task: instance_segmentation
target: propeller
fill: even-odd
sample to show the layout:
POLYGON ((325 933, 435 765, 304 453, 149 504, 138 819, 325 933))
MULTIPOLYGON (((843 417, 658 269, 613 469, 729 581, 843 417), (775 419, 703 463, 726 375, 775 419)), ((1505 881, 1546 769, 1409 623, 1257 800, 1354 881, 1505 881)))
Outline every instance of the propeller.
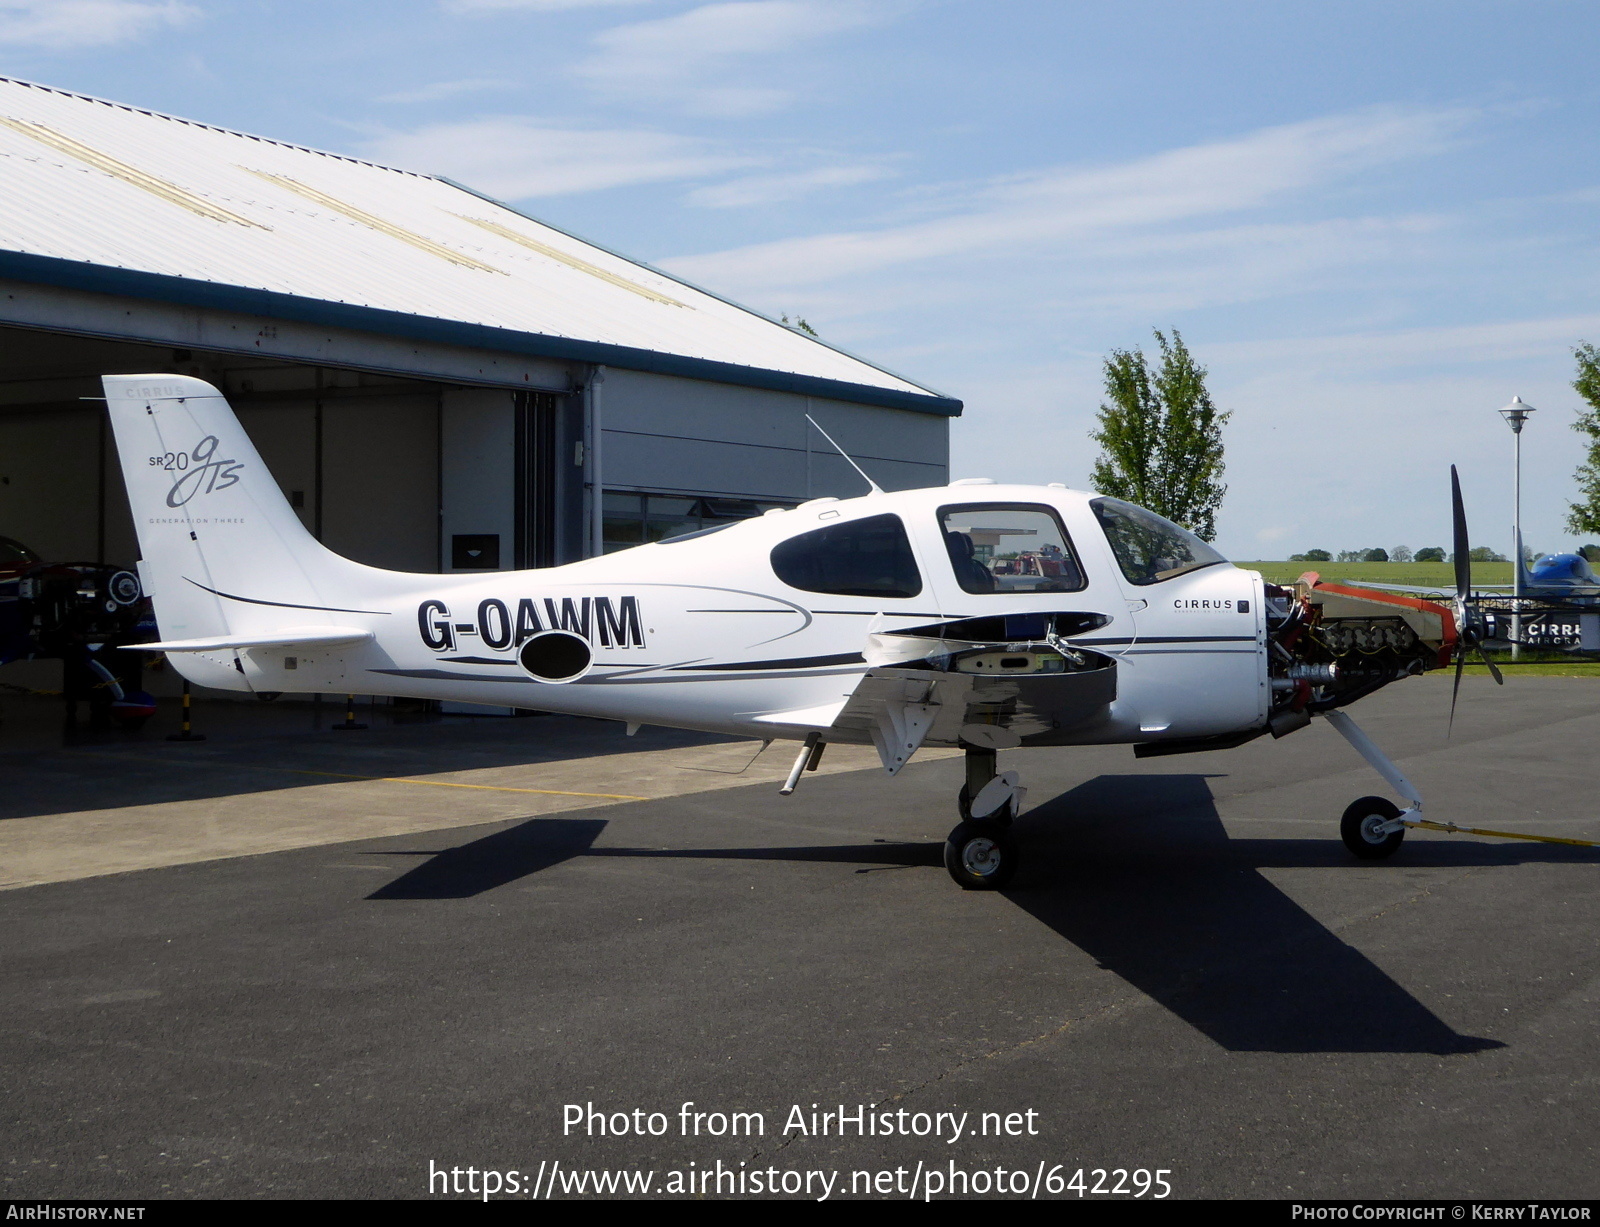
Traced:
POLYGON ((1469 538, 1457 468, 1451 465, 1454 560, 1456 587, 1455 597, 1458 640, 1455 651, 1456 663, 1447 736, 1452 728, 1461 680, 1469 652, 1475 650, 1497 684, 1504 685, 1503 676, 1481 645, 1481 631, 1469 621, 1468 601, 1470 596, 1471 576, 1469 538))

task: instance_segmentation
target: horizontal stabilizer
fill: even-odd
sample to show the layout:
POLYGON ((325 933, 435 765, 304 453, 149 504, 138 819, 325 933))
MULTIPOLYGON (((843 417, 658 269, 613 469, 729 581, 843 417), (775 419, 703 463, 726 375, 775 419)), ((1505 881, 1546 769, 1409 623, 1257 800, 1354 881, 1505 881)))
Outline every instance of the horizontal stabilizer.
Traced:
POLYGON ((328 647, 363 643, 375 638, 372 631, 348 627, 320 626, 305 626, 267 633, 217 636, 184 640, 126 645, 135 650, 167 652, 203 652, 247 649, 265 647, 328 647))

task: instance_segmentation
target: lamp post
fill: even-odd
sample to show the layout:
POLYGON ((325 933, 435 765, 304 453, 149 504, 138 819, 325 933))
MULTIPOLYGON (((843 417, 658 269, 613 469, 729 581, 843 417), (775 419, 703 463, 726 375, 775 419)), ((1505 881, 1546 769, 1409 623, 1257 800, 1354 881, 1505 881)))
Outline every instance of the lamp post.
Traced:
POLYGON ((1513 515, 1514 555, 1513 587, 1514 605, 1512 616, 1512 660, 1520 659, 1522 630, 1521 599, 1524 595, 1523 578, 1524 568, 1522 536, 1520 526, 1520 438, 1523 427, 1534 409, 1522 401, 1520 396, 1514 396, 1513 401, 1499 411, 1514 433, 1514 482, 1513 515))

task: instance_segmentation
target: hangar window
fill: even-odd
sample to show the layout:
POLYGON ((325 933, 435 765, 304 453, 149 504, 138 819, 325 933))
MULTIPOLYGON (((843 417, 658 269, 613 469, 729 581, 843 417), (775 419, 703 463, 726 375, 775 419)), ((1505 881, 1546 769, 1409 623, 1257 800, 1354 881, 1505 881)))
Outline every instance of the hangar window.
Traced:
POLYGON ((768 509, 791 505, 776 501, 663 495, 616 491, 606 491, 604 495, 604 550, 608 553, 638 545, 678 538, 729 525, 761 514, 768 509))
POLYGON ((1120 569, 1131 583, 1145 585, 1161 582, 1200 568, 1226 561, 1220 553, 1188 531, 1147 510, 1116 499, 1102 498, 1092 501, 1091 506, 1105 532, 1120 569))
POLYGON ((939 514, 944 539, 957 580, 968 593, 1056 592, 1081 590, 1086 584, 1065 529, 1052 509, 1041 505, 991 503, 941 507, 939 514))
POLYGON ((885 514, 820 528, 786 540, 774 548, 770 558, 777 577, 791 587, 805 591, 839 595, 903 598, 918 596, 923 585, 902 520, 895 514, 885 514))

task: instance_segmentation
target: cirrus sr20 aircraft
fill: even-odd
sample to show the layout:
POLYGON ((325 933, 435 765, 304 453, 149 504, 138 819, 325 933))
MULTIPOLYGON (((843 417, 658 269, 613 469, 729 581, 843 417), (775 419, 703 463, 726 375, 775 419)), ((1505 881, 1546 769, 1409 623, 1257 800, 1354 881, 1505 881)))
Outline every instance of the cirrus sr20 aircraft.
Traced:
POLYGON ((1136 505, 1075 490, 966 480, 945 487, 814 500, 788 510, 553 568, 471 575, 398 573, 364 566, 328 551, 304 529, 220 392, 197 378, 151 373, 102 380, 141 548, 140 577, 155 606, 162 650, 190 682, 229 691, 358 693, 492 704, 802 743, 785 794, 831 742, 873 744, 891 777, 924 745, 963 748, 967 771, 944 861, 963 888, 1000 888, 1014 873, 1019 852, 1009 829, 1026 795, 1015 772, 997 770, 997 752, 1014 747, 1131 743, 1139 757, 1234 747, 1266 733, 1281 738, 1323 714, 1409 804, 1404 812, 1382 797, 1361 798, 1344 813, 1342 838, 1360 858, 1392 854, 1422 803, 1409 783, 1339 708, 1393 681, 1444 665, 1471 645, 1447 604, 1325 583, 1313 574, 1284 589, 1234 566, 1189 532, 1136 505))

